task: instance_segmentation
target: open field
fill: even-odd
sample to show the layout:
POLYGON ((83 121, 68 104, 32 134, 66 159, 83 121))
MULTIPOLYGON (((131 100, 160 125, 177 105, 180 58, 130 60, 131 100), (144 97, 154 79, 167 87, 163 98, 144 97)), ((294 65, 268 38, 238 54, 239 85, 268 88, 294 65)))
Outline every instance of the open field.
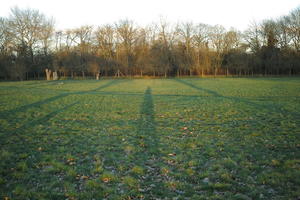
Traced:
POLYGON ((283 78, 255 79, 237 78, 220 79, 128 79, 89 81, 47 81, 0 82, 0 198, 19 199, 148 199, 164 198, 169 199, 175 197, 182 199, 296 199, 300 197, 300 78, 283 78))

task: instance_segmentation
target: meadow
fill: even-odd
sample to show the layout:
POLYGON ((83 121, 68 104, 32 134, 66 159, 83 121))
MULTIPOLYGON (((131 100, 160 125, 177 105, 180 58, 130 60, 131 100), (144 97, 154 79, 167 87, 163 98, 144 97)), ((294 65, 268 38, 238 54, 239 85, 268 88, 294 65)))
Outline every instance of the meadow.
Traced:
POLYGON ((120 79, 44 81, 0 82, 0 198, 5 199, 181 199, 300 199, 300 78, 195 78, 177 79, 120 79))

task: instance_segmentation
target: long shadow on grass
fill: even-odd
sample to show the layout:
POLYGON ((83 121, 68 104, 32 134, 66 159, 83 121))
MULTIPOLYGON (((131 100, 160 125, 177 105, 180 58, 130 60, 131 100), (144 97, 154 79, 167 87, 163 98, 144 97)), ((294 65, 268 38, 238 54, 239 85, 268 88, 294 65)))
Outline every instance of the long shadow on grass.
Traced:
POLYGON ((27 110, 27 109, 34 108, 39 108, 41 105, 49 103, 62 98, 67 96, 71 94, 69 93, 65 93, 52 97, 36 102, 22 106, 18 107, 17 108, 6 111, 0 113, 0 116, 3 116, 4 119, 7 119, 7 117, 13 115, 18 112, 23 112, 27 110))
MULTIPOLYGON (((40 106, 50 103, 68 96, 71 95, 78 95, 91 94, 100 90, 118 83, 123 83, 123 81, 118 81, 112 80, 92 90, 86 91, 73 92, 63 93, 56 96, 52 97, 33 103, 18 107, 14 109, 6 111, 0 113, 0 119, 4 119, 8 121, 8 123, 12 126, 13 126, 21 120, 21 121, 24 119, 20 119, 15 116, 17 112, 25 112, 29 109, 37 109, 37 110, 41 108, 40 106)), ((5 130, 0 123, 0 129, 2 129, 0 132, 6 132, 10 133, 10 131, 5 130)), ((26 127, 33 124, 30 122, 24 122, 26 127)), ((51 113, 49 115, 51 118, 51 113)))
POLYGON ((49 113, 42 117, 35 120, 31 121, 30 122, 23 125, 22 126, 15 129, 13 130, 16 131, 23 130, 29 127, 34 127, 34 126, 47 123, 48 121, 49 120, 58 114, 62 112, 79 103, 78 101, 67 105, 62 108, 61 108, 49 113))
POLYGON ((25 129, 26 130, 28 128, 32 128, 38 125, 46 124, 50 122, 47 121, 54 117, 58 114, 65 111, 66 110, 75 105, 79 103, 78 102, 74 102, 54 111, 49 113, 42 117, 24 124, 23 125, 12 130, 6 131, 2 133, 0 133, 0 144, 4 144, 7 138, 8 139, 10 138, 6 136, 8 135, 6 134, 20 134, 20 135, 21 138, 18 139, 22 140, 22 137, 25 129))
POLYGON ((200 91, 203 91, 215 97, 223 97, 223 96, 214 91, 207 89, 196 86, 188 82, 184 81, 180 79, 172 79, 180 83, 188 86, 192 88, 196 89, 200 91))
POLYGON ((154 107, 152 97, 151 88, 148 87, 146 91, 145 91, 143 104, 141 105, 140 112, 140 119, 139 117, 137 128, 138 126, 138 135, 143 138, 147 149, 147 152, 151 154, 156 154, 158 151, 158 140, 156 132, 156 126, 154 112, 154 107))
POLYGON ((52 97, 39 101, 33 103, 18 107, 17 108, 6 111, 0 113, 0 116, 3 116, 4 119, 8 117, 6 116, 10 116, 13 115, 18 112, 23 112, 31 108, 38 108, 42 105, 50 103, 59 99, 61 99, 70 95, 75 95, 88 94, 89 92, 93 92, 101 90, 105 88, 121 82, 119 81, 112 80, 92 90, 87 91, 71 92, 63 93, 56 96, 52 97))
POLYGON ((236 97, 230 96, 224 96, 214 91, 200 87, 188 82, 181 79, 172 79, 180 83, 188 86, 192 88, 196 89, 200 91, 203 91, 213 96, 214 97, 219 97, 230 100, 236 103, 244 103, 251 106, 256 109, 265 109, 269 112, 277 113, 280 112, 283 114, 290 114, 294 117, 299 118, 299 113, 295 112, 289 111, 280 106, 270 105, 263 105, 255 103, 251 101, 247 100, 243 98, 236 97))
POLYGON ((94 89, 89 91, 90 92, 98 91, 111 86, 116 84, 117 82, 120 83, 125 81, 120 81, 112 80, 103 85, 101 85, 98 87, 94 89))
MULTIPOLYGON (((157 132, 156 127, 154 107, 152 96, 151 88, 148 87, 144 94, 144 99, 141 105, 140 110, 140 116, 138 120, 137 127, 136 135, 131 138, 137 147, 137 151, 132 155, 133 161, 137 165, 141 166, 146 170, 145 178, 142 184, 142 187, 148 188, 151 183, 161 182, 157 179, 159 178, 161 158, 160 153, 160 147, 159 136, 157 132)), ((149 193, 153 195, 157 194, 161 192, 159 186, 156 185, 149 193)))
MULTIPOLYGON (((91 94, 107 95, 124 96, 137 96, 137 97, 145 95, 143 94, 145 93, 137 92, 125 92, 105 91, 95 91, 95 92, 88 93, 91 94)), ((211 96, 205 95, 191 95, 185 94, 187 95, 173 94, 152 94, 152 96, 159 97, 174 97, 191 98, 204 98, 208 97, 209 98, 211 96)), ((277 96, 273 97, 265 96, 259 96, 256 98, 263 99, 268 98, 266 99, 275 98, 297 98, 300 96, 295 96, 295 95, 293 96, 277 96)), ((217 96, 220 97, 224 97, 222 96, 217 96)))

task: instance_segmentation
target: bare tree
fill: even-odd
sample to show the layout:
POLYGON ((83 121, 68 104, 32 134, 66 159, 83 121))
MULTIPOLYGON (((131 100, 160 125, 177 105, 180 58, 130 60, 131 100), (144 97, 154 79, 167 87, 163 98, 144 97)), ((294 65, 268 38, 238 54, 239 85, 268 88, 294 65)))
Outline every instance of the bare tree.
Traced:
POLYGON ((91 48, 91 43, 92 37, 91 39, 93 27, 91 26, 82 26, 79 28, 74 30, 74 31, 77 36, 77 41, 75 41, 77 44, 77 48, 79 49, 80 57, 79 70, 81 71, 83 79, 84 77, 85 79, 85 73, 88 67, 88 63, 89 59, 88 60, 90 50, 91 48))
POLYGON ((159 23, 144 27, 136 26, 131 20, 121 20, 113 25, 101 25, 94 31, 91 26, 83 26, 73 29, 54 31, 54 20, 45 16, 37 10, 28 9, 22 10, 15 6, 8 18, 0 18, 0 79, 5 78, 15 79, 34 78, 39 77, 40 72, 49 79, 54 76, 48 73, 58 72, 59 76, 67 76, 71 74, 72 79, 78 73, 84 77, 90 73, 97 78, 103 73, 107 76, 112 75, 141 76, 145 75, 172 76, 188 75, 223 74, 237 74, 241 75, 248 74, 296 74, 300 72, 299 66, 300 36, 300 8, 295 9, 289 14, 276 19, 265 20, 259 23, 253 22, 243 34, 234 29, 227 30, 219 25, 214 26, 203 24, 194 25, 190 22, 171 24, 162 18, 159 23))
POLYGON ((222 59, 222 54, 224 50, 225 45, 224 44, 225 29, 224 27, 220 25, 216 25, 216 26, 211 27, 210 35, 209 35, 212 47, 214 51, 214 53, 212 59, 212 63, 214 72, 214 76, 216 76, 219 68, 221 67, 222 59))
POLYGON ((173 69, 179 72, 179 66, 176 64, 175 59, 172 53, 174 49, 175 40, 177 39, 178 33, 179 32, 175 31, 179 29, 177 27, 173 27, 163 19, 161 19, 158 30, 159 30, 157 42, 156 40, 154 44, 160 48, 154 48, 155 51, 155 49, 161 51, 159 52, 155 52, 160 54, 161 55, 157 58, 160 58, 157 64, 160 63, 158 67, 162 70, 165 77, 167 76, 168 71, 170 71, 173 69))
POLYGON ((245 32, 244 34, 244 38, 248 44, 248 45, 250 49, 253 53, 257 53, 260 49, 262 45, 262 40, 260 32, 260 27, 257 22, 256 23, 255 21, 251 23, 249 27, 245 32))
POLYGON ((239 47, 241 43, 241 33, 239 31, 232 29, 231 30, 225 33, 224 38, 224 47, 223 51, 226 52, 231 51, 229 50, 235 49, 239 47))
POLYGON ((182 61, 181 62, 183 66, 182 68, 185 70, 189 70, 190 75, 192 75, 192 72, 195 66, 194 65, 195 62, 193 58, 193 53, 194 49, 193 48, 193 38, 195 34, 195 28, 193 24, 194 23, 188 22, 190 23, 182 23, 178 28, 178 30, 177 30, 180 36, 180 41, 181 39, 184 48, 183 49, 182 61))
POLYGON ((20 79, 24 79, 24 74, 28 72, 32 66, 35 66, 34 54, 40 47, 42 43, 45 51, 46 44, 48 48, 48 40, 51 36, 51 32, 53 29, 53 25, 52 21, 47 19, 43 14, 36 10, 28 9, 22 10, 16 7, 11 10, 11 14, 8 20, 8 30, 11 37, 14 45, 14 49, 17 54, 16 66, 21 74, 18 75, 20 79))
POLYGON ((298 8, 294 10, 288 15, 287 20, 288 28, 288 32, 291 37, 292 42, 295 49, 298 51, 300 50, 300 7, 298 7, 298 8))
POLYGON ((202 78, 204 75, 204 70, 207 70, 210 66, 209 47, 208 48, 209 40, 209 35, 210 29, 209 25, 205 24, 199 24, 196 26, 196 30, 193 39, 194 44, 196 51, 195 49, 196 65, 196 70, 199 75, 201 73, 202 78))
POLYGON ((113 62, 115 54, 115 30, 113 26, 107 24, 107 25, 102 26, 98 27, 94 34, 95 38, 96 51, 95 52, 97 56, 103 58, 103 62, 102 63, 105 73, 106 77, 108 75, 108 71, 112 68, 114 67, 113 62))
POLYGON ((149 34, 151 34, 151 28, 149 27, 145 28, 140 28, 137 34, 136 44, 134 48, 134 54, 136 58, 135 74, 138 74, 140 71, 140 76, 142 77, 145 72, 149 74, 151 70, 152 71, 153 70, 150 64, 150 38, 149 34))
POLYGON ((266 46, 270 47, 272 48, 277 47, 279 33, 278 32, 278 28, 276 22, 273 20, 264 20, 261 24, 261 29, 260 29, 263 40, 263 45, 266 46))
POLYGON ((290 43, 292 39, 292 38, 289 34, 289 26, 288 28, 289 18, 286 16, 282 16, 284 17, 279 18, 276 23, 277 23, 278 31, 278 43, 279 47, 283 49, 287 49, 288 48, 290 43))
MULTIPOLYGON (((224 37, 224 41, 223 58, 222 57, 223 63, 225 59, 224 56, 229 55, 233 55, 242 57, 241 51, 245 52, 239 48, 241 44, 241 34, 239 31, 232 29, 231 30, 225 33, 224 37)), ((227 63, 226 68, 226 76, 230 75, 229 74, 229 67, 230 67, 227 63)))
POLYGON ((131 68, 134 66, 134 62, 133 49, 136 38, 137 30, 134 26, 132 21, 128 20, 120 20, 116 25, 116 30, 118 42, 117 51, 118 61, 120 61, 125 64, 124 65, 124 72, 129 76, 132 70, 131 68))
POLYGON ((0 18, 0 78, 6 78, 10 76, 11 72, 11 68, 13 63, 11 62, 12 54, 12 50, 11 39, 9 34, 7 30, 8 28, 8 23, 7 19, 3 18, 0 18))

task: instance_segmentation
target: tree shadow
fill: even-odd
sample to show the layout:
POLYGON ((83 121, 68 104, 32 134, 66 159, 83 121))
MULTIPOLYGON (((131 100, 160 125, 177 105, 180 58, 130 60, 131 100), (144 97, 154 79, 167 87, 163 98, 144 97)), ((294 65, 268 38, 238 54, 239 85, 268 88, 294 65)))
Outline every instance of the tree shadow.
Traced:
MULTIPOLYGON (((138 92, 117 92, 111 91, 105 92, 100 91, 96 93, 93 94, 109 95, 122 96, 144 96, 144 93, 138 92)), ((198 95, 189 95, 173 94, 152 94, 152 96, 159 97, 176 97, 189 98, 193 98, 206 97, 208 96, 198 95)))
POLYGON ((262 105, 246 99, 244 98, 237 97, 231 96, 224 96, 214 91, 200 87, 188 82, 181 79, 173 79, 173 80, 182 84, 198 90, 199 91, 203 91, 207 93, 212 95, 214 97, 221 97, 225 99, 227 99, 235 103, 243 103, 252 107, 257 110, 267 110, 268 112, 275 113, 281 113, 284 115, 285 115, 289 114, 298 119, 299 119, 299 113, 290 111, 285 109, 281 106, 276 105, 272 104, 273 105, 268 104, 266 105, 262 105))
MULTIPOLYGON (((5 131, 0 133, 0 144, 2 145, 9 144, 9 149, 16 154, 27 152, 31 154, 33 149, 37 148, 36 146, 40 141, 39 137, 49 137, 45 135, 44 136, 44 132, 42 136, 36 135, 37 139, 33 141, 32 140, 28 140, 28 136, 31 134, 30 139, 32 135, 29 131, 36 131, 35 129, 40 125, 49 125, 49 120, 57 115, 62 112, 77 104, 78 104, 78 102, 74 102, 52 112, 49 113, 42 117, 24 124, 22 126, 14 128, 15 129, 7 130, 5 131), (27 128, 31 128, 31 130, 29 129, 27 128)), ((43 146, 47 146, 52 142, 48 142, 43 144, 43 146)), ((46 134, 50 133, 51 132, 47 131, 46 134)))
POLYGON ((56 96, 55 96, 39 101, 29 104, 22 106, 6 111, 0 113, 0 116, 4 116, 4 118, 8 116, 13 115, 18 112, 23 112, 27 110, 27 109, 34 108, 39 108, 41 105, 49 103, 62 98, 67 96, 71 94, 69 93, 62 93, 64 94, 60 94, 56 96))
POLYGON ((5 111, 0 113, 0 116, 4 116, 4 118, 8 118, 6 117, 9 116, 13 115, 18 112, 23 112, 31 108, 38 108, 42 105, 50 103, 59 99, 61 99, 70 95, 84 94, 88 94, 89 92, 93 92, 98 91, 113 85, 119 83, 121 83, 120 82, 113 80, 112 80, 107 83, 96 88, 88 91, 70 92, 63 93, 46 99, 29 104, 22 106, 9 110, 5 111))
POLYGON ((21 131, 23 132, 26 129, 30 127, 34 127, 38 125, 47 123, 48 121, 49 120, 58 114, 62 112, 79 103, 78 101, 67 105, 62 108, 61 108, 49 113, 42 117, 37 119, 24 124, 21 126, 14 129, 8 132, 13 133, 17 133, 21 131))
POLYGON ((88 91, 89 92, 95 92, 111 86, 116 84, 116 83, 120 84, 121 83, 127 82, 130 80, 128 79, 124 80, 120 80, 116 81, 117 80, 112 80, 107 83, 96 88, 92 90, 88 91))
MULTIPOLYGON (((22 112, 26 112, 29 109, 33 109, 31 108, 38 110, 42 108, 41 105, 46 105, 57 100, 62 99, 68 96, 73 95, 80 95, 92 93, 103 89, 116 84, 121 83, 120 81, 112 80, 92 90, 87 91, 73 92, 62 93, 58 95, 39 101, 29 104, 22 106, 9 110, 1 112, 0 113, 0 119, 5 119, 10 125, 11 126, 15 126, 14 124, 21 122, 24 120, 16 117, 16 113, 22 112)), ((36 122, 29 122, 22 122, 26 124, 20 127, 25 128, 35 125, 34 124, 36 122)), ((2 133, 10 132, 9 130, 5 130, 1 123, 0 124, 0 128, 2 133)), ((48 119, 50 119, 52 115, 59 112, 58 110, 57 112, 51 113, 45 116, 47 117, 48 115, 48 119)), ((68 108, 68 106, 67 106, 62 109, 64 110, 68 108)))
POLYGON ((201 91, 205 92, 215 97, 223 97, 223 96, 216 92, 211 90, 199 87, 192 84, 188 82, 184 81, 181 79, 172 79, 182 84, 186 85, 190 87, 198 90, 201 91))
POLYGON ((23 85, 28 86, 34 85, 34 87, 29 87, 32 88, 37 87, 43 85, 43 86, 46 85, 52 85, 56 84, 60 82, 62 82, 62 80, 55 80, 49 81, 43 80, 45 81, 37 81, 37 82, 35 81, 31 83, 27 83, 23 85))

